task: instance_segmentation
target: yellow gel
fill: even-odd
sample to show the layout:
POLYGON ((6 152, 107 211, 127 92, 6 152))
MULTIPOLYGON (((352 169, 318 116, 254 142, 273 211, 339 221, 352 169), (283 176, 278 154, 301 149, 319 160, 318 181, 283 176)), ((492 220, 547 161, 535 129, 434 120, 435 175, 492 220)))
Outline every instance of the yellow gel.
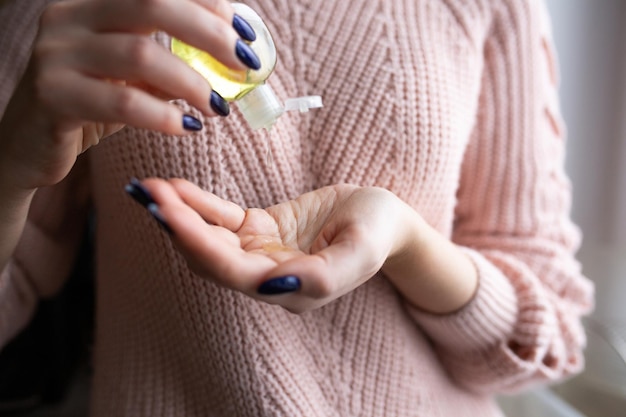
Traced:
POLYGON ((227 67, 205 52, 197 49, 177 39, 173 39, 171 44, 172 52, 183 60, 203 76, 210 83, 211 87, 221 95, 225 100, 230 101, 237 100, 256 87, 264 82, 253 70, 247 70, 239 71, 227 67))

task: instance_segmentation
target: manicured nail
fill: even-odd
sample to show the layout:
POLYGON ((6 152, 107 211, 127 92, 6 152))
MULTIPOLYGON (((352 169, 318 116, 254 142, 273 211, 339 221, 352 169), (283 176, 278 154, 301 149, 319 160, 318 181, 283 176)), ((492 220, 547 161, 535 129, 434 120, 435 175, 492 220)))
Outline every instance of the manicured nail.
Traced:
POLYGON ((218 115, 222 116, 226 116, 230 113, 230 109, 229 105, 223 97, 215 91, 212 91, 210 97, 210 106, 218 115))
POLYGON ((167 233, 172 234, 173 234, 173 231, 167 223, 163 216, 162 215, 157 204, 156 203, 152 203, 145 206, 157 222, 167 233))
POLYGON ((232 26, 241 38, 247 41, 253 42, 252 41, 256 40, 256 34, 254 30, 248 22, 239 15, 235 14, 233 18, 232 26))
POLYGON ((143 206, 146 207, 151 204, 155 204, 154 200, 146 188, 141 184, 139 180, 135 178, 131 178, 130 182, 125 187, 125 191, 136 201, 143 206))
POLYGON ((271 279, 265 282, 258 287, 257 291, 259 294, 270 295, 274 295, 297 291, 301 285, 300 279, 294 276, 285 276, 271 279))
POLYGON ((125 187, 125 191, 136 201, 147 209, 155 219, 160 226, 170 234, 174 234, 172 230, 169 226, 160 212, 158 206, 146 188, 135 178, 131 178, 130 182, 125 187))
POLYGON ((252 69, 257 70, 261 68, 261 63, 258 57, 249 45, 248 45, 240 39, 237 39, 235 51, 238 58, 247 66, 252 69))
POLYGON ((182 121, 183 127, 185 130, 192 131, 197 131, 202 130, 203 126, 200 120, 190 115, 185 114, 183 117, 182 121))

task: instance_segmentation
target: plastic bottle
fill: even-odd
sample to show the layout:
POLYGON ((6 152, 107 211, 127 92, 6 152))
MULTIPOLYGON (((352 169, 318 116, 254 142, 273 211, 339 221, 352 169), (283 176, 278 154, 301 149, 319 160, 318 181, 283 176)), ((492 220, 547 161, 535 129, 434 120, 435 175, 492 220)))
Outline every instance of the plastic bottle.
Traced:
POLYGON ((268 131, 284 111, 297 110, 304 112, 311 108, 322 107, 321 96, 310 96, 288 99, 283 106, 266 81, 275 68, 277 57, 274 41, 268 29, 258 14, 247 5, 240 3, 232 3, 236 13, 242 17, 252 26, 258 38, 249 44, 261 61, 261 67, 258 71, 250 69, 241 71, 231 69, 222 64, 209 54, 186 44, 176 39, 172 39, 171 48, 172 52, 186 62, 208 80, 212 87, 216 91, 227 101, 235 101, 244 117, 252 129, 266 128, 268 131))

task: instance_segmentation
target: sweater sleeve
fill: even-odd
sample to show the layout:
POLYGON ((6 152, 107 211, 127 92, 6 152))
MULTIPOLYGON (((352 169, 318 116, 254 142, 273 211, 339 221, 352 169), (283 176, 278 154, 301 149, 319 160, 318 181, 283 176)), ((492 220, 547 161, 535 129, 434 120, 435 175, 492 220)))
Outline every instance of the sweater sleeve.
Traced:
POLYGON ((585 336, 580 318, 592 309, 593 285, 581 273, 575 254, 580 242, 580 231, 569 218, 571 187, 564 170, 565 139, 558 102, 556 70, 548 15, 544 5, 537 1, 503 1, 495 11, 491 28, 484 45, 484 67, 476 124, 465 154, 458 198, 453 240, 473 261, 479 276, 479 286, 473 300, 454 314, 437 316, 410 308, 410 313, 432 340, 439 355, 452 378, 471 391, 486 393, 512 392, 536 383, 555 382, 582 370, 585 336))

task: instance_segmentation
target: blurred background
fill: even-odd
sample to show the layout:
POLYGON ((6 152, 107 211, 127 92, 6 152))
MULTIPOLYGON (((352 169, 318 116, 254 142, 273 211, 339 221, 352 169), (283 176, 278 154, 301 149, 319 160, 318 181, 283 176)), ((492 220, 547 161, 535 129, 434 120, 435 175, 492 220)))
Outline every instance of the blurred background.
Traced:
POLYGON ((585 274, 596 283, 596 312, 585 322, 589 339, 586 354, 587 367, 583 374, 550 390, 542 390, 518 397, 502 399, 509 417, 534 416, 568 416, 609 417, 626 415, 626 120, 623 116, 626 109, 626 0, 546 0, 552 20, 553 35, 559 61, 561 106, 568 133, 567 171, 573 183, 573 219, 583 229, 584 239, 579 255, 585 274))

